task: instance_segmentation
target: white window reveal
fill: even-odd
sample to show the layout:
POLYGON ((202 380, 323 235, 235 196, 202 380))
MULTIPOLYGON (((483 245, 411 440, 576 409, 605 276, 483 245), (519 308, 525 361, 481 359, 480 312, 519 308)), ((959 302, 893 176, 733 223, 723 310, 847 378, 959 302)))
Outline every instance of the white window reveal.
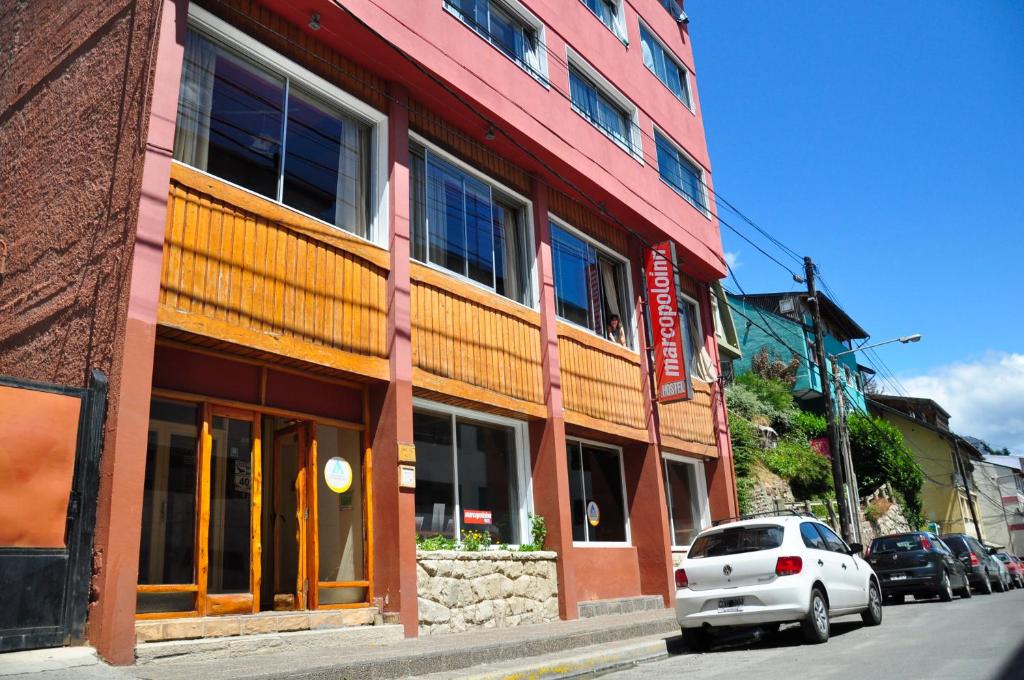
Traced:
POLYGON ((442 535, 460 540, 464 532, 473 531, 490 534, 491 543, 520 544, 531 540, 528 518, 530 503, 528 449, 526 423, 417 400, 414 415, 414 438, 417 458, 415 504, 417 534, 424 536, 442 535))
POLYGON ((375 224, 384 222, 382 212, 386 203, 386 170, 382 155, 386 138, 386 116, 267 48, 201 9, 190 6, 191 25, 187 34, 173 155, 176 160, 361 237, 374 239, 375 224))
POLYGON ((627 42, 624 14, 622 6, 622 0, 580 0, 605 26, 623 42, 627 42))
POLYGON ((666 499, 668 503, 671 535, 673 547, 688 547, 699 532, 710 525, 710 521, 704 465, 702 461, 664 453, 663 458, 666 489, 666 499))

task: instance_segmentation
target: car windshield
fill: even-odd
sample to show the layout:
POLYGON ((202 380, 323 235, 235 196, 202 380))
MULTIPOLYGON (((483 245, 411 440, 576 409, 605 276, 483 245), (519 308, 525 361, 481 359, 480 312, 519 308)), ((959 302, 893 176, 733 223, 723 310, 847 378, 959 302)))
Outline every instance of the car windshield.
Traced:
POLYGON ((784 527, 776 525, 768 526, 748 526, 729 528, 702 535, 696 539, 688 554, 688 559, 720 556, 773 549, 781 546, 784 534, 784 527))
POLYGON ((904 535, 902 536, 892 536, 875 539, 871 545, 870 551, 872 554, 890 552, 902 552, 922 549, 920 538, 915 535, 904 535))

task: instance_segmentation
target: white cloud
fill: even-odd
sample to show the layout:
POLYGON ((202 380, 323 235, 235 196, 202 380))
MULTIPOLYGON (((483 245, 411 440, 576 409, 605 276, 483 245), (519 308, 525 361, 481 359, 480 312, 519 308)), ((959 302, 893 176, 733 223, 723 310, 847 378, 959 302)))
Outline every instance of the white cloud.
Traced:
POLYGON ((935 368, 923 375, 899 378, 909 396, 931 398, 941 405, 951 416, 950 427, 958 433, 979 437, 995 448, 1008 447, 1018 453, 1024 454, 1024 354, 1015 353, 991 352, 976 360, 953 363, 935 368))
POLYGON ((735 270, 740 266, 740 255, 738 252, 734 252, 726 251, 724 255, 725 260, 729 267, 735 270))

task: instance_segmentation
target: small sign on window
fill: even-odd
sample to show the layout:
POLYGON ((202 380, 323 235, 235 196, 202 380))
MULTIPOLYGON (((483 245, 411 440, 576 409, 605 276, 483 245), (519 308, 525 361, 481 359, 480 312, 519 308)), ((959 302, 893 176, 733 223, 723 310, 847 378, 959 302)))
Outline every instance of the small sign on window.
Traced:
POLYGON ((466 509, 464 512, 464 524, 484 525, 488 525, 492 524, 492 515, 491 511, 483 510, 474 510, 466 509))

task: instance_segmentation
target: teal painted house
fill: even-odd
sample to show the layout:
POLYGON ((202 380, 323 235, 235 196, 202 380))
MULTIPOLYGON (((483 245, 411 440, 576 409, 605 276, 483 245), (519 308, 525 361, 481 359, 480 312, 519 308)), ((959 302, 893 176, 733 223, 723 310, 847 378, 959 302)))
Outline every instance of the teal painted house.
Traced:
MULTIPOLYGON (((807 410, 822 412, 825 408, 818 368, 814 358, 814 336, 806 294, 792 292, 726 296, 732 310, 741 357, 733 361, 732 369, 735 376, 751 371, 752 360, 765 348, 772 357, 788 362, 795 356, 799 362, 793 392, 807 410)), ((829 355, 852 349, 854 340, 867 340, 869 334, 828 297, 819 292, 826 351, 829 355)), ((866 404, 863 390, 865 382, 874 372, 857 364, 855 353, 839 357, 840 381, 844 388, 849 409, 866 412, 866 404)))

